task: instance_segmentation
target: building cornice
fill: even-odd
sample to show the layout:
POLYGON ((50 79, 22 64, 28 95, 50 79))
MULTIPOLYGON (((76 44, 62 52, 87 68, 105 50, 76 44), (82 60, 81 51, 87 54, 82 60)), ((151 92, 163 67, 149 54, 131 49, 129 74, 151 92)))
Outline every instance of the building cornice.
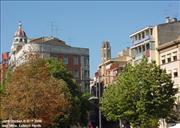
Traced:
POLYGON ((148 29, 153 28, 153 26, 148 26, 144 28, 137 31, 133 33, 129 36, 130 38, 137 34, 142 32, 148 29))
POLYGON ((179 40, 175 40, 175 41, 168 42, 159 46, 157 49, 159 51, 167 48, 172 46, 180 44, 180 38, 179 40))

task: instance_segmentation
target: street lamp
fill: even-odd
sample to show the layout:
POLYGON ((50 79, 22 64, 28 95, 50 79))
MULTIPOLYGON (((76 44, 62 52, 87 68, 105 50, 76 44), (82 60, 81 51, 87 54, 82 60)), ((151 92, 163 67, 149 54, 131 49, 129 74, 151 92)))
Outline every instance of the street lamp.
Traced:
MULTIPOLYGON (((102 126, 101 118, 102 116, 101 117, 100 103, 101 91, 101 87, 100 82, 101 84, 100 79, 100 77, 117 77, 115 76, 106 76, 102 75, 104 76, 98 76, 98 88, 99 86, 98 91, 99 89, 98 93, 99 91, 98 98, 97 95, 97 83, 96 86, 96 97, 99 99, 99 128, 103 127, 102 126)), ((119 127, 122 128, 123 124, 122 126, 122 121, 123 120, 119 119, 119 127)))
POLYGON ((96 92, 95 96, 90 97, 89 100, 89 101, 94 100, 98 100, 98 107, 97 105, 98 109, 98 116, 99 124, 99 128, 102 128, 101 115, 100 104, 101 90, 100 77, 101 76, 98 76, 98 80, 95 85, 96 85, 96 92))
POLYGON ((94 96, 93 96, 88 99, 91 104, 91 108, 89 112, 89 120, 90 122, 89 123, 94 127, 98 126, 99 124, 97 122, 97 112, 96 114, 98 107, 99 109, 98 105, 99 107, 98 102, 99 102, 98 99, 99 101, 98 97, 94 96))
POLYGON ((100 76, 98 77, 99 81, 98 79, 99 83, 98 82, 99 86, 99 128, 101 128, 101 116, 100 103, 101 90, 100 81, 100 76))
POLYGON ((91 97, 87 100, 92 101, 98 101, 97 107, 98 109, 98 118, 99 122, 98 120, 99 124, 98 122, 98 128, 102 128, 102 124, 101 120, 102 122, 101 115, 100 104, 100 102, 101 92, 102 94, 101 89, 101 84, 100 77, 102 76, 98 76, 97 80, 96 78, 97 82, 95 83, 96 87, 95 92, 96 90, 95 94, 96 95, 91 97))

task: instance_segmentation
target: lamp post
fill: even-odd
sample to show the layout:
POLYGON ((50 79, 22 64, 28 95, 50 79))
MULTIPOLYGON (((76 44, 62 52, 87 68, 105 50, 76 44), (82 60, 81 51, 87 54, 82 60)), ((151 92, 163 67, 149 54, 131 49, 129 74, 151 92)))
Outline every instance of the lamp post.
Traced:
POLYGON ((89 100, 90 102, 93 101, 97 100, 97 102, 96 106, 98 110, 97 113, 99 113, 95 116, 98 117, 99 122, 98 120, 99 123, 98 124, 98 128, 102 128, 102 124, 101 119, 102 121, 101 116, 100 103, 101 91, 100 76, 98 76, 95 83, 96 87, 95 92, 95 96, 90 97, 89 100))
MULTIPOLYGON (((100 101, 101 93, 101 89, 100 80, 101 76, 100 76, 98 76, 98 88, 96 83, 96 96, 99 100, 99 115, 98 113, 99 117, 99 128, 102 128, 102 123, 101 120, 102 122, 101 116, 102 118, 100 107, 100 101), (99 92, 97 97, 97 89, 97 87, 99 91, 98 92, 99 92)), ((123 120, 119 119, 119 127, 122 128, 122 121, 123 120)), ((102 76, 103 77, 116 77, 114 76, 102 76)))

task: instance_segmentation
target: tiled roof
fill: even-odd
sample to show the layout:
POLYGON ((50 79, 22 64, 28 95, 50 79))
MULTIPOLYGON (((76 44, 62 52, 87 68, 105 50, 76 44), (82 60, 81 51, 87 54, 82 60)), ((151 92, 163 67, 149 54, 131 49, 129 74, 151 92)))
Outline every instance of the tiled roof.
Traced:
POLYGON ((65 45, 67 44, 63 41, 57 38, 51 37, 39 37, 41 38, 37 38, 30 41, 29 43, 42 43, 46 44, 57 45, 58 46, 59 45, 69 47, 71 46, 65 45))

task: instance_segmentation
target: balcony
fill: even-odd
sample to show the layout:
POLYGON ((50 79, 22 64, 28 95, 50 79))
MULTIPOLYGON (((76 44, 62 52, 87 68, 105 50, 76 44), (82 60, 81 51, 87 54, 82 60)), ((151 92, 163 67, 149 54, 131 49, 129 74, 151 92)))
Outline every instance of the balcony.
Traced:
POLYGON ((134 56, 135 58, 135 60, 139 60, 142 59, 142 58, 144 54, 143 53, 139 53, 134 56))
POLYGON ((150 36, 145 36, 145 37, 139 40, 134 41, 136 40, 134 40, 132 41, 133 45, 136 45, 148 40, 151 41, 152 41, 152 36, 148 35, 150 36))
POLYGON ((146 50, 146 51, 139 53, 133 54, 132 57, 133 55, 135 60, 139 60, 143 58, 143 56, 148 57, 150 57, 150 50, 146 50))

